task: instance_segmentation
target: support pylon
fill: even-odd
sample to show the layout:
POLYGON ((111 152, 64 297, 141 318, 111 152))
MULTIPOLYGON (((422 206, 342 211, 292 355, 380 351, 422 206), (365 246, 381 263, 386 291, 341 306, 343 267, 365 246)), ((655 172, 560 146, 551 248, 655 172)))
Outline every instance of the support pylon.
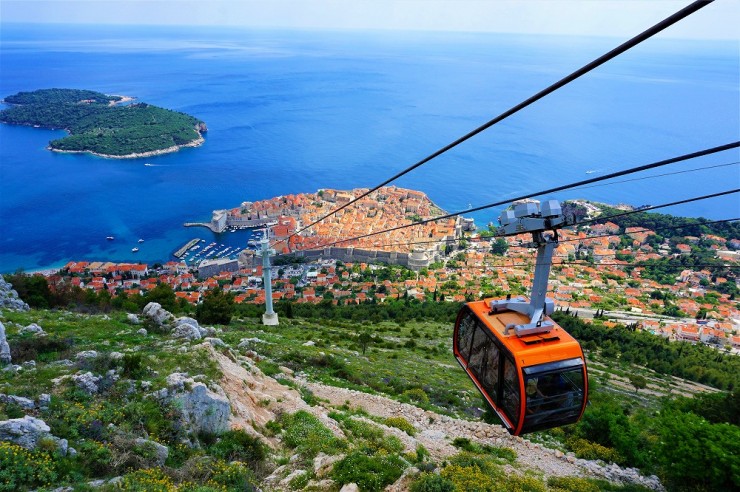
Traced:
POLYGON ((271 280, 271 272, 270 255, 274 254, 274 250, 270 249, 269 244, 269 239, 266 237, 260 241, 263 270, 263 284, 265 295, 265 303, 266 311, 263 315, 262 320, 264 325, 269 325, 274 326, 279 325, 278 315, 274 312, 273 307, 271 280))

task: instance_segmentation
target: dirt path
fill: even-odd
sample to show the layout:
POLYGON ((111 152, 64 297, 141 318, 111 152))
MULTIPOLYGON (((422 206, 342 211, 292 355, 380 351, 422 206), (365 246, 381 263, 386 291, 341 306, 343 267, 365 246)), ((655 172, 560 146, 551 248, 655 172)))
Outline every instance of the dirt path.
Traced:
MULTIPOLYGON (((332 409, 347 404, 354 408, 361 408, 371 415, 381 417, 403 417, 416 428, 417 434, 413 437, 398 429, 377 424, 387 433, 397 436, 410 452, 414 452, 420 443, 428 450, 435 461, 442 461, 458 453, 458 449, 450 443, 458 437, 485 444, 513 449, 517 454, 516 470, 532 470, 544 476, 581 476, 603 478, 613 482, 640 484, 656 490, 664 490, 656 477, 642 477, 636 469, 622 468, 616 465, 603 465, 597 462, 578 459, 571 454, 566 454, 509 434, 502 426, 452 418, 384 397, 312 382, 299 378, 293 379, 291 374, 283 375, 309 390, 323 403, 311 407, 301 398, 300 393, 263 374, 250 359, 242 356, 230 357, 204 344, 220 367, 223 377, 220 384, 232 407, 231 426, 247 429, 254 433, 281 412, 308 411, 317 417, 338 436, 345 437, 338 424, 327 415, 332 409)), ((265 438, 273 447, 280 446, 275 439, 265 438)))

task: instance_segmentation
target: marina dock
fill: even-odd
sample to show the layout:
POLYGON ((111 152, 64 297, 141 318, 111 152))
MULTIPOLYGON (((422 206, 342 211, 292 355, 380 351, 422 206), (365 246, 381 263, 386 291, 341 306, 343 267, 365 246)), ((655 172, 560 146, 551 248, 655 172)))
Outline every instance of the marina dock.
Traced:
POLYGON ((185 255, 187 251, 200 242, 200 238, 196 238, 191 240, 180 248, 174 253, 174 257, 181 258, 185 255))

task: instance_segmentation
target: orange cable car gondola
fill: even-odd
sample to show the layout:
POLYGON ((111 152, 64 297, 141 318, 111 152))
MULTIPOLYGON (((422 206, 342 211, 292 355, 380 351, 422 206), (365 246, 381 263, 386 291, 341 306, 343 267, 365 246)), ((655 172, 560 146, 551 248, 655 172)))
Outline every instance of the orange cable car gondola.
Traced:
POLYGON ((540 212, 537 202, 531 201, 517 204, 502 215, 503 236, 531 232, 538 250, 532 297, 528 302, 525 298, 488 299, 465 304, 459 313, 454 328, 453 349, 456 359, 511 434, 518 435, 574 423, 580 419, 587 405, 588 383, 586 363, 580 344, 561 327, 548 317, 554 310, 554 303, 546 295, 552 252, 557 242, 557 232, 552 236, 543 236, 542 231, 568 225, 556 201, 545 202, 540 212))

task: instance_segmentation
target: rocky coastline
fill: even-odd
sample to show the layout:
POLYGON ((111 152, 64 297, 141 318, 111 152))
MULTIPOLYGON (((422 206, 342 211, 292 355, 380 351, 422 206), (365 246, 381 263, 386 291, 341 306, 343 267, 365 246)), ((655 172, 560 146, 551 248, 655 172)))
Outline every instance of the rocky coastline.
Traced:
POLYGON ((199 138, 185 144, 172 146, 167 148, 154 150, 152 151, 122 155, 113 155, 94 152, 89 150, 79 151, 74 151, 57 149, 47 146, 47 150, 60 153, 79 154, 89 154, 104 158, 119 159, 131 159, 149 157, 167 154, 179 151, 181 148, 192 147, 198 147, 203 144, 205 140, 202 135, 201 131, 196 129, 199 138))

